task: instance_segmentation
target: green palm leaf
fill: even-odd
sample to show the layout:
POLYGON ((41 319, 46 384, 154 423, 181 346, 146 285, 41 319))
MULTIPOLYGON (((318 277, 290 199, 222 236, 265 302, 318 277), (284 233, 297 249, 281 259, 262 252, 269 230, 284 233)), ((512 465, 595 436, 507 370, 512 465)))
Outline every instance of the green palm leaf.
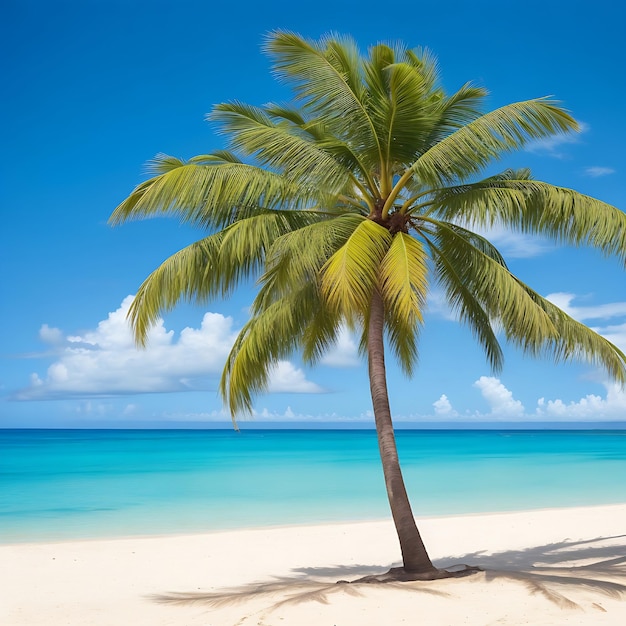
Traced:
POLYGON ((229 149, 184 160, 160 154, 149 165, 150 179, 140 184, 110 217, 112 223, 169 214, 213 233, 170 257, 144 281, 131 307, 130 317, 137 341, 144 344, 151 324, 180 301, 202 301, 227 295, 245 280, 257 279, 258 290, 249 318, 228 355, 219 390, 232 415, 253 411, 254 395, 268 389, 276 364, 298 351, 309 364, 321 360, 345 325, 360 335, 360 352, 367 357, 373 406, 388 494, 407 572, 440 576, 423 547, 404 488, 394 442, 385 368, 385 350, 391 349, 406 374, 411 375, 418 359, 418 343, 429 282, 440 284, 453 311, 470 328, 494 369, 502 367, 501 336, 533 355, 549 354, 556 360, 584 359, 604 368, 613 379, 626 383, 626 357, 620 350, 540 296, 511 273, 498 249, 474 230, 495 226, 544 235, 553 241, 593 247, 626 263, 626 215, 612 206, 564 188, 533 180, 528 170, 507 171, 478 181, 482 171, 502 156, 537 139, 578 129, 575 120, 554 101, 544 98, 511 104, 483 114, 484 89, 467 84, 450 96, 442 89, 435 60, 426 50, 410 50, 400 44, 377 44, 364 59, 352 39, 335 35, 312 41, 286 31, 271 32, 264 47, 272 58, 276 76, 293 88, 295 103, 255 106, 234 102, 217 105, 208 117, 225 136, 229 149))
POLYGON ((557 331, 555 336, 548 338, 542 345, 530 346, 532 354, 552 358, 556 361, 570 361, 574 360, 590 362, 606 371, 610 377, 622 384, 626 384, 626 355, 609 341, 583 324, 573 319, 555 305, 524 285, 524 289, 535 302, 550 318, 557 331))
POLYGON ((508 105, 485 114, 444 138, 429 149, 415 161, 411 168, 411 173, 420 180, 437 187, 478 173, 491 162, 498 159, 505 153, 522 148, 529 140, 540 139, 558 133, 565 133, 578 129, 577 122, 547 97, 508 105))
POLYGON ((172 158, 162 155, 153 164, 154 168, 161 167, 163 172, 136 187, 129 197, 116 208, 108 221, 114 225, 133 219, 143 219, 157 215, 176 215, 181 221, 212 228, 222 228, 260 208, 275 208, 287 206, 294 210, 315 205, 320 200, 317 191, 299 186, 273 172, 242 163, 226 162, 221 159, 213 159, 210 154, 186 163, 179 160, 176 165, 172 158))
POLYGON ((354 143, 360 146, 361 153, 368 156, 369 164, 380 164, 381 146, 367 108, 367 94, 363 87, 361 79, 361 69, 356 46, 350 38, 326 37, 317 42, 309 41, 289 32, 277 31, 268 36, 265 48, 274 61, 274 70, 277 76, 292 86, 297 98, 303 101, 314 116, 323 115, 326 124, 339 136, 349 136, 354 143))
POLYGON ((452 224, 448 224, 438 232, 435 237, 425 236, 425 240, 429 248, 434 264, 436 279, 443 288, 446 297, 452 311, 457 314, 460 320, 466 324, 484 351, 487 359, 493 371, 497 372, 501 370, 503 365, 503 353, 493 328, 489 314, 470 285, 466 282, 464 273, 465 265, 462 258, 450 258, 435 243, 436 239, 446 238, 446 228, 464 238, 468 244, 474 246, 479 252, 488 256, 504 267, 504 261, 498 251, 485 240, 472 233, 452 224), (460 267, 456 266, 460 261, 460 267))
POLYGON ((335 160, 330 154, 302 136, 299 128, 290 123, 275 123, 270 116, 262 109, 241 103, 234 102, 217 105, 207 118, 217 123, 233 148, 249 155, 254 155, 263 164, 279 170, 288 178, 323 189, 328 193, 342 193, 348 184, 350 173, 335 160))
POLYGON ((445 219, 460 219, 477 226, 487 226, 500 225, 518 230, 540 234, 559 242, 576 245, 588 245, 598 249, 607 255, 615 255, 626 264, 626 214, 617 208, 573 190, 555 186, 539 181, 531 180, 527 171, 516 172, 509 171, 498 177, 493 177, 477 183, 452 187, 436 192, 432 204, 435 211, 445 219))
POLYGON ((159 318, 162 312, 173 309, 180 301, 190 301, 205 302, 217 294, 226 292, 232 285, 218 272, 220 249, 224 236, 223 231, 193 243, 171 256, 149 275, 140 287, 132 303, 128 314, 136 341, 141 346, 146 345, 148 330, 159 318))
POLYGON ((351 321, 360 316, 367 310, 374 288, 377 287, 379 267, 392 241, 389 231, 370 220, 363 220, 354 230, 344 245, 332 255, 322 268, 321 287, 323 295, 331 307, 351 321))
POLYGON ((311 323, 320 304, 316 284, 304 284, 298 289, 259 312, 246 324, 240 333, 227 359, 220 383, 220 392, 234 419, 237 414, 252 413, 252 399, 255 394, 267 389, 270 373, 279 360, 289 356, 300 344, 302 335, 311 327, 311 323))
POLYGON ((387 252, 380 265, 380 287, 384 305, 386 310, 393 310, 396 318, 406 320, 411 327, 423 321, 422 313, 425 306, 427 290, 427 268, 425 251, 421 243, 406 233, 400 232, 394 235, 387 252))
POLYGON ((335 218, 316 222, 288 233, 276 239, 268 253, 265 265, 266 271, 259 281, 261 285, 258 295, 252 308, 253 312, 263 310, 271 303, 298 288, 304 283, 318 281, 323 266, 328 260, 348 239, 354 231, 365 219, 359 215, 346 214, 335 218))
POLYGON ((528 349, 555 337, 557 331, 551 319, 543 309, 537 307, 534 299, 530 297, 526 289, 497 258, 475 245, 476 239, 468 239, 463 229, 458 228, 454 225, 437 222, 434 241, 439 254, 446 259, 448 265, 453 268, 458 279, 474 297, 489 317, 500 325, 508 338, 528 349))

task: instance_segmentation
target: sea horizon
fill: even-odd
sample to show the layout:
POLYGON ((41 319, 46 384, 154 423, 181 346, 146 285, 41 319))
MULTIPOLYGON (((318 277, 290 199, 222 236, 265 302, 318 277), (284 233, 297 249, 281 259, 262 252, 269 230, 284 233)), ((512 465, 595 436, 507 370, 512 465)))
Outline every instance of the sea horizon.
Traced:
MULTIPOLYGON (((58 423, 52 426, 30 425, 17 426, 13 425, 7 426, 0 425, 0 431, 69 430, 234 430, 354 430, 376 431, 374 421, 366 422, 361 420, 329 421, 266 421, 251 419, 237 420, 237 429, 230 420, 214 421, 143 421, 139 422, 129 421, 119 422, 101 421, 58 423)), ((395 430, 517 430, 525 431, 530 430, 626 430, 626 420, 613 421, 477 421, 473 422, 459 421, 440 422, 436 421, 403 421, 393 422, 395 430)))

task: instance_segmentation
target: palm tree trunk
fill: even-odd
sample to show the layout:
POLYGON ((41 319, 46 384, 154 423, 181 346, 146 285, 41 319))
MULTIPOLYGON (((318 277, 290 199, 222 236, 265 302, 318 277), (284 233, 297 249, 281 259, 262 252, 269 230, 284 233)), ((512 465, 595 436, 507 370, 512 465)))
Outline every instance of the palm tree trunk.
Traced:
POLYGON ((405 572, 423 573, 436 570, 427 553, 416 525, 401 473, 389 403, 385 369, 383 331, 384 327, 384 306, 379 293, 375 292, 372 298, 368 334, 368 358, 370 386, 380 453, 387 492, 392 515, 400 543, 405 572))

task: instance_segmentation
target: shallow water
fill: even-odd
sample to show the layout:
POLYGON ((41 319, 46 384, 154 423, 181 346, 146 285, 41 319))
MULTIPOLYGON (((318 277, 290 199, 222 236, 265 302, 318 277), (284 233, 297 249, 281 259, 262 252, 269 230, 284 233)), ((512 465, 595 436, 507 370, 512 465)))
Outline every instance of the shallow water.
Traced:
MULTIPOLYGON (((240 433, 228 430, 0 430, 0 541, 7 542, 147 534, 182 533, 241 527, 381 518, 389 516, 375 433, 368 430, 246 430, 240 433)), ((626 502, 626 431, 402 431, 397 432, 397 441, 408 490, 416 516, 440 515, 626 502)))

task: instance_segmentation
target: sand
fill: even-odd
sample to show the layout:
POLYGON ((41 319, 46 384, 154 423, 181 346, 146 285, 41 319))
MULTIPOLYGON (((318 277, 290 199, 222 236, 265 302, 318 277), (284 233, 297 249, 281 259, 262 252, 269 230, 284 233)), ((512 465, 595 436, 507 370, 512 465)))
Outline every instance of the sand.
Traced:
POLYGON ((345 585, 335 581, 384 571, 399 563, 399 550, 391 521, 379 521, 232 531, 183 536, 146 537, 0 546, 0 624, 7 626, 35 625, 58 626, 289 626, 502 625, 626 625, 626 504, 620 505, 422 519, 419 523, 426 545, 438 567, 462 563, 480 565, 485 570, 469 577, 428 582, 345 585))

